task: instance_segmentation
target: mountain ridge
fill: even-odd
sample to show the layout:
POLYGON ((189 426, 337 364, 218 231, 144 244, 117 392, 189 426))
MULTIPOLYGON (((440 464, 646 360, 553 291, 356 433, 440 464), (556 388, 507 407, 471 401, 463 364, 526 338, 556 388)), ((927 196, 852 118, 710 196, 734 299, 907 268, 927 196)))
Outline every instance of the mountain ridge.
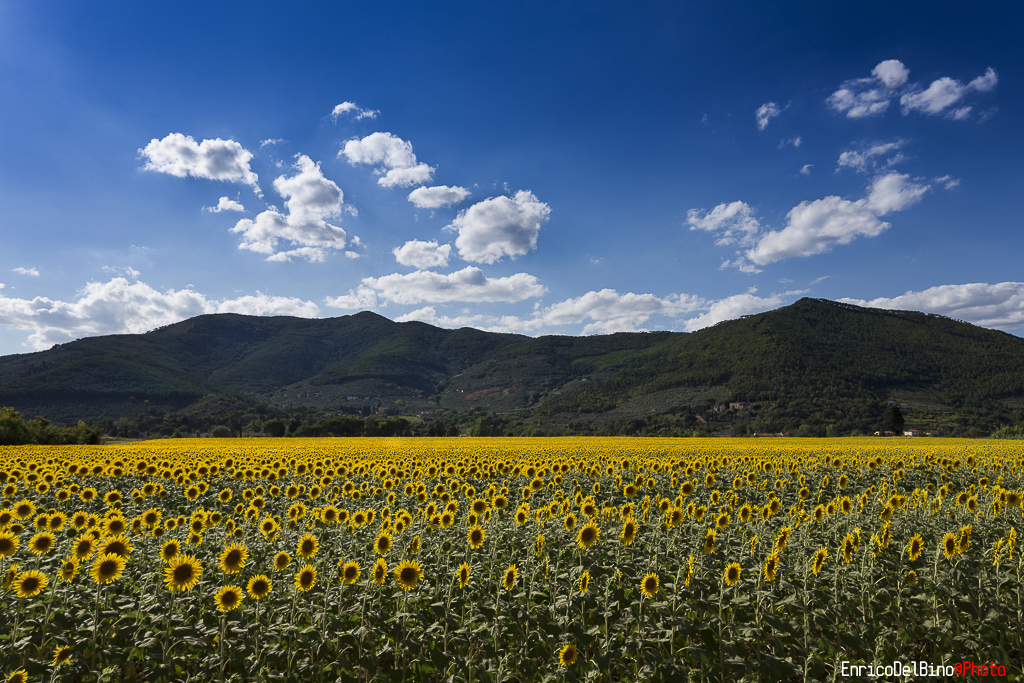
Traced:
POLYGON ((580 433, 635 432, 654 428, 672 434, 727 423, 730 430, 817 433, 869 431, 889 403, 905 404, 924 427, 964 431, 972 419, 979 427, 1019 419, 1024 408, 1024 339, 933 314, 865 308, 842 302, 805 298, 786 307, 720 323, 694 332, 627 332, 585 337, 551 335, 536 337, 463 328, 443 329, 420 322, 395 322, 371 312, 324 319, 207 314, 142 333, 85 338, 33 353, 0 357, 0 404, 66 422, 82 419, 165 419, 198 412, 239 412, 258 416, 298 414, 398 414, 425 421, 441 415, 449 421, 489 415, 494 422, 544 432, 552 429, 580 433), (754 407, 720 409, 731 403, 754 407))

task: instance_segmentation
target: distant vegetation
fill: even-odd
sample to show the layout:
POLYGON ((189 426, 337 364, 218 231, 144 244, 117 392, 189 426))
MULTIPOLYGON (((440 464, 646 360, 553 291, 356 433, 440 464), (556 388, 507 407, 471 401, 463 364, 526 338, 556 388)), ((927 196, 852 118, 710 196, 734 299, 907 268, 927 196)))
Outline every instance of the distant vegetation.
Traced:
MULTIPOLYGON (((296 436, 489 435, 635 435, 658 436, 786 434, 797 436, 837 436, 908 430, 940 436, 1013 436, 1014 425, 1024 424, 1024 339, 934 315, 863 308, 823 300, 803 299, 785 308, 726 322, 694 333, 656 332, 580 337, 495 334, 472 329, 446 330, 417 322, 395 323, 370 312, 330 319, 205 315, 147 333, 81 339, 43 352, 0 357, 0 402, 26 415, 45 415, 62 429, 76 429, 80 420, 114 437, 135 438, 211 434, 296 436)), ((52 436, 58 428, 49 424, 35 432, 52 436)))
POLYGON ((1 407, 0 412, 0 445, 40 444, 44 445, 67 444, 96 444, 100 442, 101 430, 81 422, 72 427, 54 426, 47 418, 37 417, 26 422, 22 414, 10 407, 1 407))

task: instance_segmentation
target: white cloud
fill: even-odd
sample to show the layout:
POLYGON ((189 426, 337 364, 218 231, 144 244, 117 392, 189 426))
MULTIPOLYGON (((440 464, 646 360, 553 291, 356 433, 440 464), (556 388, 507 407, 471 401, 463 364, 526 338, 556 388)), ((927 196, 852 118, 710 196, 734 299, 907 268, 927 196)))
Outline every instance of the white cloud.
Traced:
POLYGON ((939 285, 920 291, 909 291, 896 297, 867 300, 843 297, 840 301, 857 305, 883 309, 912 310, 938 314, 986 327, 1001 329, 1013 329, 1024 326, 1024 282, 1002 282, 994 284, 982 283, 939 285))
POLYGON ((143 332, 205 313, 233 312, 254 315, 294 315, 311 318, 319 314, 319 309, 314 303, 295 298, 275 297, 259 293, 234 299, 212 300, 190 288, 179 290, 169 289, 162 292, 142 282, 116 277, 106 282, 89 282, 77 295, 74 301, 62 301, 41 297, 22 299, 0 296, 0 324, 30 332, 29 341, 34 348, 41 350, 56 344, 87 336, 143 332))
POLYGON ((907 159, 899 150, 907 144, 906 140, 898 139, 891 142, 874 144, 857 149, 846 150, 841 153, 837 162, 837 171, 842 168, 850 168, 856 171, 864 173, 876 169, 879 165, 878 158, 896 152, 887 158, 882 166, 890 167, 907 159))
POLYGON ((19 274, 28 276, 37 277, 41 274, 38 269, 34 267, 27 268, 21 267, 15 267, 11 271, 19 274))
POLYGON ((335 106, 331 114, 332 119, 337 120, 342 114, 352 114, 356 120, 360 120, 366 118, 374 119, 379 113, 379 111, 360 108, 352 102, 345 101, 335 106))
POLYGON ((943 113, 955 120, 966 120, 972 112, 972 106, 962 106, 955 109, 950 108, 972 93, 984 93, 993 90, 998 82, 998 75, 990 66, 984 74, 965 84, 948 76, 935 79, 925 90, 908 83, 909 71, 899 60, 887 60, 880 63, 873 69, 871 77, 855 79, 844 82, 840 88, 826 99, 828 106, 850 118, 860 118, 877 115, 886 111, 891 101, 898 97, 903 115, 915 112, 931 115, 943 113))
POLYGON ((362 279, 363 286, 376 292, 377 296, 391 302, 402 304, 461 302, 515 302, 541 296, 548 290, 534 276, 524 273, 517 273, 511 276, 494 278, 486 277, 479 268, 470 266, 449 274, 442 274, 431 271, 419 270, 406 274, 395 273, 377 278, 369 277, 362 279))
POLYGON ((872 183, 866 202, 867 207, 875 214, 880 216, 895 211, 901 211, 919 202, 931 186, 914 183, 907 174, 890 173, 875 179, 872 183))
POLYGON ((903 85, 907 82, 909 75, 909 71, 901 61, 893 59, 889 59, 879 63, 872 71, 872 75, 886 87, 890 89, 894 89, 903 85))
POLYGON ((253 155, 236 141, 217 138, 197 143, 192 137, 177 133, 173 133, 160 140, 154 138, 143 148, 137 151, 148 160, 143 168, 180 177, 192 177, 243 183, 249 185, 259 194, 258 178, 248 165, 253 155))
POLYGON ((493 264, 506 256, 513 258, 526 254, 535 249, 541 227, 549 220, 550 206, 540 201, 530 191, 522 190, 510 198, 503 196, 483 200, 460 212, 448 227, 459 232, 454 244, 465 261, 493 264))
POLYGON ((735 243, 746 246, 752 244, 755 237, 760 231, 760 224, 753 214, 753 208, 741 200, 718 205, 708 212, 704 213, 696 209, 688 210, 687 221, 691 230, 700 230, 719 233, 720 237, 716 241, 716 245, 723 246, 735 243))
POLYGON ((395 248, 392 252, 400 264, 414 267, 421 270, 430 268, 447 266, 451 249, 449 244, 439 245, 436 240, 428 241, 410 240, 400 247, 395 248))
POLYGON ((691 332, 711 326, 724 321, 777 308, 783 305, 784 298, 801 292, 789 292, 782 294, 773 294, 768 297, 759 297, 755 295, 756 289, 752 289, 746 293, 734 295, 714 302, 707 306, 707 312, 684 321, 684 327, 686 331, 691 332))
POLYGON ((275 190, 285 199, 286 215, 273 208, 259 214, 253 219, 241 219, 230 231, 243 234, 239 248, 268 255, 269 260, 290 260, 294 255, 312 260, 323 260, 323 249, 343 249, 346 245, 346 234, 343 229, 328 222, 342 213, 344 196, 338 185, 323 176, 319 165, 306 156, 299 154, 293 167, 299 172, 292 176, 282 175, 274 181, 275 190), (279 240, 285 240, 298 249, 277 253, 279 240))
POLYGON ((279 138, 276 139, 272 138, 261 140, 260 145, 261 149, 267 146, 276 145, 284 142, 284 140, 279 138))
POLYGON ((778 116, 782 110, 775 102, 767 102, 759 107, 755 112, 756 123, 759 130, 765 130, 771 119, 778 116))
POLYGON ((802 144, 803 141, 801 136, 797 135, 792 137, 785 138, 780 141, 779 146, 780 149, 791 145, 795 148, 799 148, 802 144))
POLYGON ((460 203, 471 194, 466 188, 455 186, 443 186, 419 187, 410 192, 408 196, 408 201, 412 202, 417 208, 434 209, 445 207, 460 203))
POLYGON ((410 143, 388 132, 376 132, 361 139, 348 140, 338 156, 345 156, 351 164, 370 164, 377 165, 376 173, 381 176, 378 180, 378 184, 384 187, 405 187, 427 183, 431 180, 434 169, 426 164, 418 161, 410 143))
POLYGON ((802 175, 810 175, 813 164, 805 164, 805 165, 801 167, 800 172, 802 175))
POLYGON ((675 317, 698 309, 704 301, 692 295, 677 294, 662 298, 649 293, 641 294, 631 293, 620 294, 615 290, 607 288, 599 291, 591 291, 579 297, 571 298, 552 305, 538 313, 538 318, 546 325, 561 326, 581 323, 589 320, 593 321, 584 328, 583 334, 598 334, 619 331, 635 331, 653 315, 675 317))
POLYGON ((326 297, 325 302, 328 307, 346 310, 372 310, 376 309, 378 305, 377 294, 373 289, 365 285, 361 285, 354 290, 350 290, 348 294, 335 297, 326 297))
POLYGON ((746 253, 747 258, 754 263, 761 266, 791 257, 819 254, 827 251, 837 244, 846 244, 860 236, 876 236, 891 225, 879 220, 867 206, 865 200, 851 201, 835 196, 829 196, 818 200, 802 202, 788 212, 786 227, 779 231, 771 231, 761 237, 756 246, 746 253))
MULTIPOLYGON (((959 81, 948 77, 939 78, 932 82, 927 89, 913 91, 903 95, 900 100, 904 114, 914 111, 930 115, 934 115, 942 113, 973 92, 985 93, 993 90, 998 82, 998 76, 990 66, 983 75, 976 78, 965 85, 959 81)), ((964 106, 948 112, 948 116, 956 120, 963 120, 969 117, 972 110, 972 106, 964 106)))
POLYGON ((212 207, 204 207, 204 210, 209 212, 218 213, 224 211, 231 211, 244 212, 245 210, 244 206, 240 203, 227 197, 223 196, 219 198, 218 206, 212 207))
POLYGON ((835 196, 800 203, 787 213, 787 226, 780 230, 764 231, 748 205, 740 201, 721 205, 705 214, 693 209, 688 212, 688 222, 692 229, 700 229, 721 234, 716 244, 749 247, 746 251, 737 251, 737 257, 723 262, 721 268, 736 268, 743 272, 758 273, 760 266, 793 257, 814 255, 829 251, 833 246, 847 244, 859 237, 874 237, 891 226, 879 218, 891 212, 903 210, 919 202, 931 186, 911 179, 909 175, 892 172, 875 178, 869 187, 867 197, 854 201, 835 196))

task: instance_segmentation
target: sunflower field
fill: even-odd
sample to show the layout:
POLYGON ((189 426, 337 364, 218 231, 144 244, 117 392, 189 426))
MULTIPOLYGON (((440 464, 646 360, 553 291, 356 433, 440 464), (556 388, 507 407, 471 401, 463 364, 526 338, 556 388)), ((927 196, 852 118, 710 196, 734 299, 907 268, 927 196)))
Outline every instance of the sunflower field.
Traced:
POLYGON ((121 445, 3 447, 0 459, 0 681, 545 681, 813 681, 842 679, 843 666, 898 662, 989 662, 1005 667, 1005 680, 1022 680, 1022 557, 1017 528, 1022 522, 1024 445, 1012 442, 920 439, 751 439, 519 438, 230 440, 164 440, 121 445))

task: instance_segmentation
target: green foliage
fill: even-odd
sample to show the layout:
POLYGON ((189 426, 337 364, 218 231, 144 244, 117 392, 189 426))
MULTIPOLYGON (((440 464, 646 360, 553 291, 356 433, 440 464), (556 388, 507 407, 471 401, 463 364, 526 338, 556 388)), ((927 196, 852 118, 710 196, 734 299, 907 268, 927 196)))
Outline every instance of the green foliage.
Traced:
MULTIPOLYGON (((652 332, 583 337, 552 336, 533 338, 468 329, 444 330, 417 322, 395 323, 371 312, 331 319, 266 318, 231 314, 205 315, 141 335, 120 335, 83 339, 47 351, 0 358, 0 402, 28 414, 43 413, 59 425, 86 419, 121 435, 197 433, 222 423, 236 433, 281 431, 262 429, 268 420, 280 419, 290 435, 318 433, 340 436, 372 435, 383 429, 395 433, 469 433, 483 414, 500 433, 690 434, 697 430, 713 434, 772 433, 835 435, 875 432, 884 422, 885 405, 899 395, 906 425, 942 435, 986 435, 999 425, 1024 422, 1024 340, 934 315, 863 308, 821 300, 803 299, 782 309, 726 322, 694 333, 652 332), (403 417, 405 425, 366 420, 380 410, 381 417, 403 417)), ((36 424, 31 438, 46 441, 49 425, 36 424)))

